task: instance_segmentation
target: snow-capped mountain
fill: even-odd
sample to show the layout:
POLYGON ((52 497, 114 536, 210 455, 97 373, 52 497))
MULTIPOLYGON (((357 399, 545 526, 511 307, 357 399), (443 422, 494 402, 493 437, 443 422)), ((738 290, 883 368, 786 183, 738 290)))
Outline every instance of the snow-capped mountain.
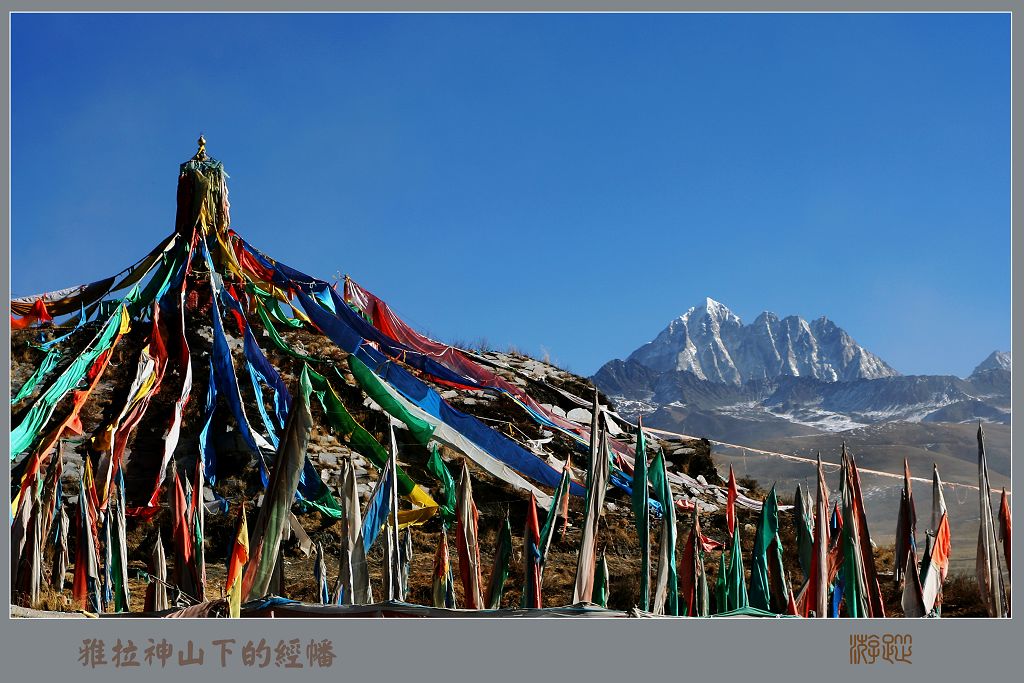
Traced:
POLYGON ((724 305, 710 298, 670 323, 655 339, 636 350, 624 361, 617 359, 606 363, 592 379, 626 417, 644 414, 648 425, 690 434, 696 433, 727 441, 739 434, 755 438, 814 433, 833 433, 882 423, 963 423, 978 420, 1010 424, 1010 354, 995 351, 966 378, 936 375, 904 376, 861 346, 844 330, 824 317, 809 323, 795 315, 781 319, 766 311, 747 326, 724 305))
POLYGON ((856 343, 850 335, 825 317, 809 322, 797 316, 781 318, 770 312, 764 312, 748 325, 721 303, 708 297, 701 305, 692 308, 669 324, 655 339, 633 352, 628 359, 656 372, 689 371, 702 380, 738 385, 753 380, 771 380, 781 376, 810 377, 828 382, 889 377, 900 374, 885 362, 856 343))
MULTIPOLYGON (((949 375, 902 375, 857 344, 847 333, 824 317, 809 323, 795 316, 782 319, 765 312, 747 326, 723 305, 710 299, 670 323, 656 338, 624 359, 607 362, 591 379, 621 415, 633 420, 640 414, 647 429, 708 439, 720 468, 734 463, 740 472, 764 482, 808 482, 806 465, 762 453, 783 453, 838 462, 841 446, 848 446, 865 468, 892 473, 902 473, 905 459, 916 476, 925 476, 935 465, 945 481, 970 482, 977 472, 977 422, 986 422, 986 451, 997 478, 1009 475, 1011 410, 1009 354, 993 352, 966 379, 949 375)), ((899 489, 898 481, 880 477, 870 487, 889 496, 899 489)), ((882 526, 894 529, 895 517, 886 519, 882 526)))
POLYGON ((993 351, 986 359, 976 367, 972 373, 972 377, 988 370, 1002 370, 1011 371, 1011 357, 1010 353, 1001 351, 993 351))

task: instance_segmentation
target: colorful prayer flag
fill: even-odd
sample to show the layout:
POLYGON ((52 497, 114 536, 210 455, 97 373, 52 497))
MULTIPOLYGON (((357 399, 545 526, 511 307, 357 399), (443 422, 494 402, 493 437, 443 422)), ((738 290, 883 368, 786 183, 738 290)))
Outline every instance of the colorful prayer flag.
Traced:
POLYGON ((510 521, 506 515, 499 532, 485 598, 486 609, 499 610, 504 585, 509 573, 509 564, 512 553, 512 543, 510 521))
MULTIPOLYGON (((573 597, 573 603, 592 602, 596 564, 596 547, 599 522, 603 509, 608 483, 610 464, 608 453, 607 432, 603 429, 599 429, 600 434, 596 440, 592 438, 592 449, 587 480, 586 509, 577 565, 576 580, 573 597)), ((603 412, 597 402, 597 396, 595 392, 594 412, 597 417, 592 422, 592 427, 597 425, 603 412)))
POLYGON ((638 419, 633 475, 631 504, 640 547, 641 566, 640 587, 640 610, 649 611, 650 607, 650 592, 649 585, 650 563, 650 514, 648 498, 648 475, 646 457, 646 446, 642 423, 642 415, 638 419))
POLYGON ((524 584, 521 605, 527 608, 541 608, 542 556, 540 546, 541 541, 536 509, 536 500, 531 491, 530 501, 527 509, 523 551, 524 565, 524 584))
POLYGON ((459 485, 459 493, 457 501, 457 510, 456 539, 460 573, 465 594, 465 608, 470 609, 479 609, 483 607, 482 585, 478 541, 478 511, 473 500, 470 473, 464 460, 459 485))
POLYGON ((991 493, 984 442, 983 427, 979 424, 977 435, 978 445, 980 519, 978 545, 976 561, 976 575, 982 600, 990 617, 1001 618, 1007 616, 1007 603, 996 543, 994 524, 991 505, 991 493))
MULTIPOLYGON (((241 584, 245 566, 249 559, 249 541, 245 508, 244 502, 239 507, 238 522, 229 560, 226 582, 226 592, 228 597, 229 611, 229 617, 234 618, 240 617, 240 608, 242 593, 241 584)), ((158 538, 158 547, 161 545, 158 538)), ((160 552, 162 556, 162 547, 160 552)))
POLYGON ((652 611, 656 614, 667 614, 675 616, 679 615, 678 596, 678 582, 676 564, 676 531, 675 504, 667 475, 664 453, 660 449, 651 464, 649 475, 654 495, 662 507, 661 533, 659 540, 659 558, 656 579, 656 587, 652 611))

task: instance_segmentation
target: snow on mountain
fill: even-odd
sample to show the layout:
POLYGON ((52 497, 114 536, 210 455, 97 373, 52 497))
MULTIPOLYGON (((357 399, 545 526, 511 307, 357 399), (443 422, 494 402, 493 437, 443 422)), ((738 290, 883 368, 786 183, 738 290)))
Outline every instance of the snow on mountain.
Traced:
POLYGON ((671 322, 655 339, 636 350, 627 358, 657 372, 687 371, 704 380, 730 384, 740 384, 752 380, 770 380, 780 376, 810 377, 830 382, 895 376, 899 374, 886 363, 857 344, 849 334, 824 316, 810 323, 797 316, 781 318, 769 311, 761 314, 748 326, 724 305, 707 297, 704 302, 671 322))
MULTIPOLYGON (((802 374, 785 373, 733 383, 699 376, 692 369, 656 371, 633 359, 608 361, 592 379, 616 404, 620 413, 629 417, 642 413, 650 426, 691 433, 708 428, 727 441, 737 434, 767 438, 791 433, 793 426, 828 432, 844 431, 860 426, 892 422, 917 423, 967 423, 981 421, 1010 424, 1010 374, 989 357, 967 380, 949 375, 903 375, 835 381, 802 374)), ((833 346, 848 351, 851 361, 857 360, 855 345, 843 331, 826 320, 808 324, 818 344, 818 353, 833 346)), ((763 338, 775 334, 770 314, 765 314, 765 326, 751 325, 763 338)), ((743 351, 734 350, 729 357, 745 368, 743 351)), ((784 347, 790 359, 798 355, 788 343, 784 347)), ((787 366, 803 371, 798 362, 787 366)))
POLYGON ((798 316, 781 317, 766 311, 748 325, 722 304, 709 297, 669 324, 655 339, 637 349, 624 361, 616 359, 605 364, 592 379, 627 416, 645 414, 649 425, 669 429, 710 430, 730 438, 740 434, 758 438, 794 434, 793 429, 832 432, 888 422, 921 423, 962 423, 980 420, 1008 424, 1010 420, 1009 388, 1010 355, 994 351, 967 379, 936 375, 904 376, 858 344, 848 333, 824 316, 809 323, 798 316))
POLYGON ((1000 351, 994 351, 973 370, 972 376, 987 370, 1002 370, 1011 371, 1011 353, 1000 351))

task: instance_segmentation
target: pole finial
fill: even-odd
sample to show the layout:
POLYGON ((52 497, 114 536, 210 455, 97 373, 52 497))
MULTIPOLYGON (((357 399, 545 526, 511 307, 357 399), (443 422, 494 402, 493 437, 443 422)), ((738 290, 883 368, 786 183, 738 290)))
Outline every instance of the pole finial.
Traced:
POLYGON ((201 133, 198 139, 198 150, 194 157, 195 161, 196 160, 202 161, 207 159, 206 149, 206 142, 205 138, 201 133))

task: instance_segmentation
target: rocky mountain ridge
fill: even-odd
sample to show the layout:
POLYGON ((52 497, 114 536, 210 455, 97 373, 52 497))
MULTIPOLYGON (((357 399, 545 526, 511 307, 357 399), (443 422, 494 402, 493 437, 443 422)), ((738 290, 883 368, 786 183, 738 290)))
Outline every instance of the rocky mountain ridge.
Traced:
POLYGON ((709 297, 701 305, 695 306, 673 321, 650 342, 640 347, 627 358, 657 372, 690 371, 700 380, 737 385, 754 380, 770 380, 783 375, 814 378, 829 382, 897 376, 899 373, 879 358, 862 347, 844 330, 824 316, 809 323, 798 316, 779 317, 771 312, 762 312, 749 326, 725 306, 709 297))
POLYGON ((770 436, 806 429, 834 432, 890 421, 925 422, 963 422, 980 420, 1005 424, 1010 422, 1010 354, 995 350, 966 378, 944 375, 902 375, 877 356, 863 348, 844 330, 823 316, 809 323, 795 315, 781 318, 770 312, 761 313, 749 326, 718 301, 708 298, 669 324, 655 339, 637 349, 625 359, 610 360, 591 378, 607 394, 626 418, 645 415, 649 425, 669 429, 679 426, 680 408, 689 416, 701 414, 710 421, 747 421, 761 424, 755 431, 770 436), (666 408, 674 408, 669 419, 666 408))

